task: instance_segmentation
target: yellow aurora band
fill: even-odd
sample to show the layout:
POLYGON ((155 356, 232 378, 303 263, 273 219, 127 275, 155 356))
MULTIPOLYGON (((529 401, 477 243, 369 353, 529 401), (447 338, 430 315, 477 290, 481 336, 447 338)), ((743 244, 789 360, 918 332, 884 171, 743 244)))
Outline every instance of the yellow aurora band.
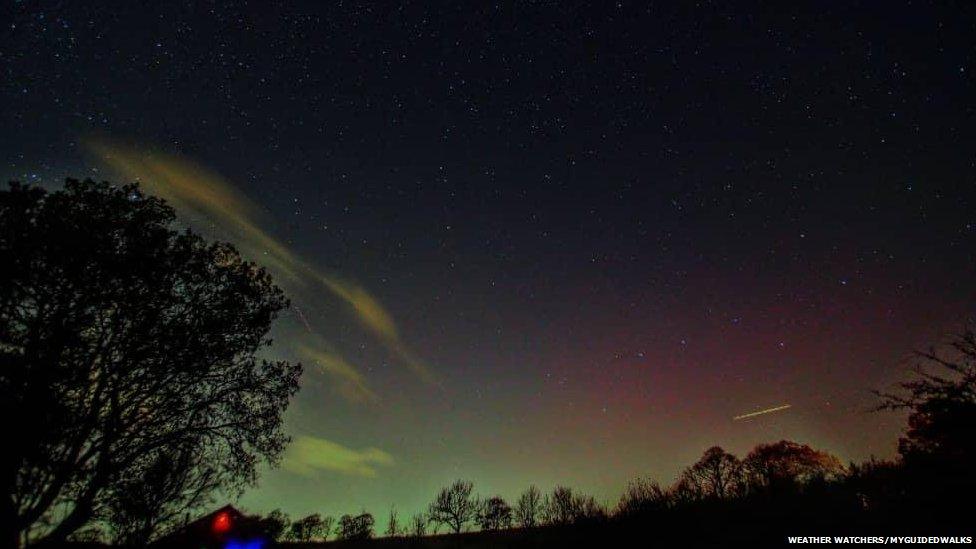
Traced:
MULTIPOLYGON (((228 238, 247 256, 266 266, 290 296, 301 296, 304 301, 320 299, 322 289, 345 303, 361 325, 383 343, 398 360, 426 383, 436 383, 436 377, 427 365, 413 354, 405 344, 391 315, 374 296, 357 284, 333 274, 320 271, 262 228, 272 222, 261 209, 220 175, 184 158, 155 150, 130 147, 102 138, 91 138, 84 141, 87 148, 109 167, 126 180, 138 182, 149 193, 163 198, 197 227, 206 227, 228 238)), ((368 386, 361 372, 338 353, 335 347, 317 333, 300 309, 295 309, 307 331, 295 350, 301 360, 313 363, 337 380, 339 393, 351 401, 366 402, 377 400, 377 395, 368 386)))

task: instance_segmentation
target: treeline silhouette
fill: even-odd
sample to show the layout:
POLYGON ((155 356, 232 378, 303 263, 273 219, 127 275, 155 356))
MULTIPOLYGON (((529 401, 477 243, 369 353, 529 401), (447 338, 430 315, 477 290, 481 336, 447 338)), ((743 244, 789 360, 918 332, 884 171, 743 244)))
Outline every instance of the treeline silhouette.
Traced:
MULTIPOLYGON (((255 482, 260 462, 276 463, 287 444, 281 418, 299 383, 301 365, 259 360, 270 326, 289 302, 264 269, 244 260, 229 243, 209 243, 191 231, 176 230, 175 213, 164 201, 143 194, 137 186, 69 180, 62 191, 13 184, 0 194, 0 418, 4 451, 0 453, 0 549, 88 541, 141 547, 179 528, 212 504, 218 494, 238 494, 255 482)), ((976 486, 976 334, 971 323, 943 345, 918 353, 917 374, 894 391, 877 393, 879 410, 906 410, 909 425, 898 444, 898 459, 844 464, 830 454, 790 440, 761 444, 740 458, 715 445, 667 485, 648 478, 634 479, 617 502, 605 503, 564 485, 544 493, 532 485, 511 502, 499 495, 478 496, 471 481, 458 480, 435 494, 426 510, 403 520, 391 509, 383 539, 370 542, 437 546, 446 538, 468 546, 623 545, 634 539, 723 544, 760 539, 782 542, 786 535, 886 534, 952 534, 972 526, 971 502, 976 486)), ((241 529, 284 544, 334 540, 353 545, 376 537, 376 520, 368 511, 334 517, 314 514, 294 520, 279 511, 245 518, 241 529)))
MULTIPOLYGON (((888 528, 885 534, 916 533, 923 527, 960 528, 967 526, 964 508, 954 508, 955 499, 932 483, 931 470, 916 470, 903 460, 874 460, 844 465, 835 456, 789 440, 759 445, 741 459, 717 446, 707 449, 698 461, 684 469, 675 482, 667 486, 647 477, 631 481, 614 506, 601 505, 595 498, 563 485, 544 494, 535 486, 530 486, 510 505, 502 496, 477 497, 472 482, 459 480, 439 491, 424 513, 415 514, 404 524, 392 509, 383 535, 389 538, 418 539, 439 533, 496 532, 509 529, 530 543, 537 539, 573 544, 579 535, 599 538, 652 528, 657 536, 674 537, 692 536, 687 527, 699 521, 709 529, 693 534, 698 541, 765 538, 784 541, 786 535, 820 535, 863 534, 862 528, 888 528), (532 536, 531 530, 548 531, 548 535, 532 536)), ((268 537, 283 542, 347 541, 374 538, 372 515, 365 512, 352 519, 345 515, 336 523, 332 517, 316 514, 292 521, 278 509, 265 517, 253 516, 253 520, 265 523, 268 537), (342 526, 354 519, 360 527, 342 526)), ((962 489, 961 479, 952 479, 951 488, 962 489)))
MULTIPOLYGON (((385 536, 415 543, 441 531, 456 534, 478 530, 484 533, 467 538, 462 546, 623 545, 651 537, 667 542, 725 545, 736 541, 785 543, 787 536, 882 535, 973 535, 972 499, 976 486, 976 333, 972 323, 941 347, 917 353, 916 376, 893 392, 877 392, 877 410, 908 410, 908 429, 899 441, 897 459, 843 464, 835 455, 789 440, 758 445, 741 458, 717 446, 706 449, 699 460, 685 468, 673 483, 664 485, 648 477, 632 480, 616 503, 608 506, 567 486, 558 486, 545 494, 532 485, 511 504, 500 496, 478 497, 470 481, 458 480, 437 493, 425 513, 417 514, 401 527, 395 510, 391 512, 385 536)), ((284 533, 278 540, 305 542, 330 539, 328 528, 311 537, 284 533)), ((353 536, 344 531, 335 531, 337 541, 372 537, 372 529, 362 529, 353 536)), ((277 531, 290 532, 285 516, 276 511, 277 531)))

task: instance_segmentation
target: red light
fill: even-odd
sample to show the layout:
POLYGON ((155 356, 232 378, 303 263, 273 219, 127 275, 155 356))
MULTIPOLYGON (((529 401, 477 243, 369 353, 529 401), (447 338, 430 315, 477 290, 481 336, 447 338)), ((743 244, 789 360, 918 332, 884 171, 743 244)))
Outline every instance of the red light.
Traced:
POLYGON ((219 512, 214 518, 212 524, 212 531, 217 534, 227 533, 231 528, 231 518, 228 512, 219 512))

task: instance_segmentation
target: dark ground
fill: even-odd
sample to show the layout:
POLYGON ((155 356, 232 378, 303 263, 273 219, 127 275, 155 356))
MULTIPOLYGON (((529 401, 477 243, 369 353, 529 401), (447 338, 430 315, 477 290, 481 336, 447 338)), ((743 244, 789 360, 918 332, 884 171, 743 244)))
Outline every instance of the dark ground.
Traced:
MULTIPOLYGON (((783 506, 758 512, 754 509, 733 510, 718 514, 706 510, 651 520, 560 528, 556 527, 532 529, 431 536, 422 538, 383 538, 366 541, 329 542, 315 545, 335 548, 410 549, 455 549, 565 547, 778 547, 788 545, 787 536, 973 536, 976 532, 976 513, 961 508, 957 516, 951 517, 920 514, 879 514, 861 513, 855 518, 828 508, 816 512, 802 512, 783 506)), ((286 548, 310 547, 310 544, 280 544, 286 548)))
MULTIPOLYGON (((942 494, 937 504, 874 511, 827 504, 812 506, 802 500, 770 500, 764 503, 754 501, 747 505, 700 506, 682 510, 673 510, 633 519, 559 527, 433 535, 420 538, 406 537, 312 543, 280 543, 274 546, 284 549, 308 549, 318 547, 338 549, 446 549, 612 547, 780 547, 789 545, 787 536, 974 536, 976 532, 976 512, 966 491, 942 494)), ((72 549, 93 549, 107 546, 95 544, 71 544, 72 549)))

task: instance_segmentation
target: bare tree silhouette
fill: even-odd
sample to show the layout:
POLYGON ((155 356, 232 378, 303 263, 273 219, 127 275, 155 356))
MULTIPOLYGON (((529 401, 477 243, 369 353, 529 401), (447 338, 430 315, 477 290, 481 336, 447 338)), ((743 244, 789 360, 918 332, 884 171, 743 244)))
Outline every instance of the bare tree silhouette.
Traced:
POLYGON ((139 510, 143 518, 129 517, 119 523, 138 530, 162 519, 145 517, 157 511, 163 515, 198 501, 215 486, 230 494, 255 481, 258 463, 275 463, 288 440, 281 430, 283 410, 298 387, 300 365, 256 360, 255 352, 269 343, 266 332, 287 301, 265 271, 242 259, 232 245, 210 244, 191 232, 174 230, 174 211, 159 199, 143 195, 136 186, 68 180, 63 190, 55 192, 14 184, 0 194, 0 403, 0 415, 19 420, 3 422, 0 433, 7 447, 0 455, 0 487, 7 496, 0 500, 0 545, 16 548, 20 534, 46 522, 44 541, 60 542, 120 501, 131 497, 141 471, 173 458, 168 449, 195 447, 201 459, 184 463, 201 469, 187 476, 166 479, 152 478, 154 492, 174 500, 139 510))
POLYGON ((533 485, 520 495, 514 510, 514 520, 517 525, 524 528, 532 528, 539 524, 543 503, 541 493, 537 487, 533 485))
POLYGON ((563 486, 557 486, 550 495, 546 496, 543 506, 543 520, 546 524, 555 525, 567 525, 583 521, 599 520, 605 518, 607 514, 605 509, 597 503, 593 497, 573 492, 571 488, 563 486))
POLYGON ((702 487, 698 483, 686 476, 680 476, 670 489, 670 499, 673 505, 678 506, 686 505, 689 503, 700 501, 703 497, 702 487))
POLYGON ((543 520, 546 524, 557 525, 564 525, 572 523, 580 513, 580 509, 577 499, 573 493, 571 488, 563 486, 556 486, 550 495, 546 496, 543 506, 543 520))
POLYGON ((395 507, 392 507, 389 515, 387 528, 384 535, 391 537, 395 537, 401 535, 401 529, 398 522, 398 516, 395 507))
POLYGON ((742 463, 733 455, 724 451, 721 447, 715 446, 705 451, 699 461, 683 471, 682 476, 687 479, 688 483, 696 487, 696 491, 704 497, 711 497, 722 499, 735 496, 741 490, 744 479, 742 463))
POLYGON ((620 517, 630 517, 644 515, 654 512, 659 512, 669 508, 672 502, 670 493, 657 482, 643 478, 639 478, 629 483, 617 506, 616 515, 620 517))
POLYGON ((581 496, 581 511, 576 520, 578 523, 583 522, 601 522, 606 520, 609 516, 605 506, 597 502, 593 496, 581 496))
POLYGON ((422 513, 412 515, 409 526, 409 534, 414 537, 422 537, 426 535, 427 531, 428 518, 422 513))
POLYGON ((478 499, 472 496, 473 484, 459 479, 450 486, 442 489, 430 505, 428 511, 428 519, 436 525, 445 525, 455 533, 461 533, 466 525, 472 522, 476 519, 479 507, 478 499))

